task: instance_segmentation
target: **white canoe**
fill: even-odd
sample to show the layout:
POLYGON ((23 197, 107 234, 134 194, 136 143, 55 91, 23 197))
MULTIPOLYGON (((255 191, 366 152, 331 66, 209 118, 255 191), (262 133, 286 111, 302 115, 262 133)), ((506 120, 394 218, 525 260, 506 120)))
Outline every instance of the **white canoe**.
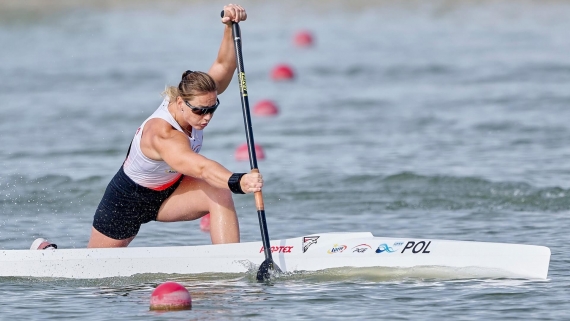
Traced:
MULTIPOLYGON (((532 279, 547 279, 551 249, 541 246, 499 243, 400 238, 375 237, 369 232, 350 233, 323 233, 288 239, 271 241, 273 259, 284 272, 316 271, 347 267, 374 269, 399 268, 405 269, 426 267, 457 270, 462 269, 469 270, 472 277, 485 276, 532 279)), ((43 277, 87 279, 126 276, 151 273, 174 274, 227 273, 242 273, 250 271, 265 260, 261 241, 235 244, 163 247, 139 247, 103 249, 11 250, 0 250, 0 277, 43 277)))

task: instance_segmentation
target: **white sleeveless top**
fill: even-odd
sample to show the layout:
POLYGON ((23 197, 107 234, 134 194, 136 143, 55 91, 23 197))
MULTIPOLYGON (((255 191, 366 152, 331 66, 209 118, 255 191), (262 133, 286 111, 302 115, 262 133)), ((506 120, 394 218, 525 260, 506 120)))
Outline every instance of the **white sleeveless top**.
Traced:
MULTIPOLYGON (((163 190, 174 184, 182 175, 173 169, 164 161, 159 161, 153 160, 145 156, 140 148, 140 144, 145 124, 151 119, 158 118, 165 120, 177 130, 184 133, 181 127, 175 120, 168 110, 169 98, 166 97, 156 111, 150 117, 146 119, 138 129, 134 137, 129 154, 123 165, 124 173, 136 183, 142 186, 155 190, 163 190)), ((193 151, 197 153, 200 151, 203 139, 203 131, 192 129, 191 137, 189 137, 189 144, 193 151)))

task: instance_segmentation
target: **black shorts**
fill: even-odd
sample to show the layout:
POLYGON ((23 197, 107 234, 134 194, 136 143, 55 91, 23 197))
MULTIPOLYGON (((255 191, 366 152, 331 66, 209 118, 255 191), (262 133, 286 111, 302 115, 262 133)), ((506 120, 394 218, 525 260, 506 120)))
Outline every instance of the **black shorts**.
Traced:
POLYGON ((119 170, 110 182, 107 187, 103 197, 96 211, 93 222, 93 227, 101 233, 111 238, 118 240, 126 239, 135 236, 138 232, 142 224, 155 220, 158 214, 159 209, 162 204, 175 190, 179 185, 183 177, 182 175, 173 185, 162 191, 157 191, 141 186, 128 177, 121 166, 119 170))

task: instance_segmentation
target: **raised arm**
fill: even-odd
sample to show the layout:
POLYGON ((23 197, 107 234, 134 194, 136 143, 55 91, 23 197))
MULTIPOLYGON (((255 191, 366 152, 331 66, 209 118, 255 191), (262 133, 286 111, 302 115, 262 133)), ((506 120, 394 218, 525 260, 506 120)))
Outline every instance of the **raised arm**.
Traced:
POLYGON ((238 5, 232 4, 223 7, 224 15, 222 21, 225 25, 222 41, 219 49, 217 58, 207 73, 217 82, 218 88, 218 94, 223 93, 227 88, 231 80, 236 69, 236 59, 234 46, 232 36, 232 32, 231 21, 238 22, 248 19, 244 8, 238 5))

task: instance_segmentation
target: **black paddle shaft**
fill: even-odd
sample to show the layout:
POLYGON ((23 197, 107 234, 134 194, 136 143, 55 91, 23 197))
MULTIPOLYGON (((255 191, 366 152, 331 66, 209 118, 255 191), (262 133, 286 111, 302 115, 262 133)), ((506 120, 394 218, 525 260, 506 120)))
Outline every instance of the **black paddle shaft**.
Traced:
POLYGON ((247 87, 242 55, 241 34, 240 28, 238 23, 232 23, 232 32, 234 40, 236 54, 238 78, 241 96, 242 109, 243 113, 246 136, 248 147, 250 166, 251 169, 258 169, 258 167, 255 149, 253 133, 250 114, 247 87))
MULTIPOLYGON (((242 107, 245 129, 249 155, 250 165, 252 172, 259 172, 257 162, 249 105, 247 87, 242 55, 241 35, 241 31, 238 23, 232 21, 232 32, 236 56, 238 77, 242 107)), ((255 198, 265 257, 265 261, 261 265, 257 275, 258 281, 263 281, 270 278, 270 270, 280 271, 279 267, 273 261, 272 256, 264 208, 262 191, 254 193, 255 198)), ((224 17, 224 11, 221 11, 221 17, 224 17)))

